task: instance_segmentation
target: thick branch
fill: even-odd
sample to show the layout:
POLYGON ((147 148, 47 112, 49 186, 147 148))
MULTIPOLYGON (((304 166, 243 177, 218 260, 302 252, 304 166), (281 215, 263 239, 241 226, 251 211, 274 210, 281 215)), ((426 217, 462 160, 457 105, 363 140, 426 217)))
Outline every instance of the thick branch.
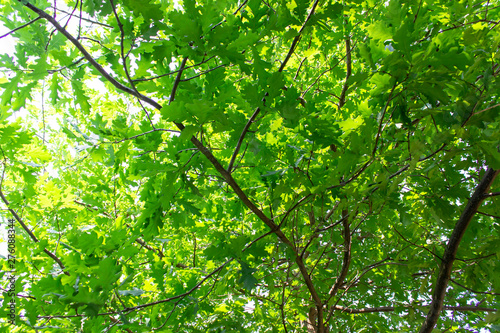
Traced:
POLYGON ((453 263, 461 240, 469 224, 485 197, 485 194, 500 171, 489 168, 481 181, 476 188, 472 196, 468 202, 462 214, 457 222, 451 235, 444 253, 434 290, 430 307, 427 317, 418 333, 430 333, 436 324, 443 306, 444 297, 446 293, 446 289, 450 278, 453 263))
POLYGON ((31 10, 40 16, 48 21, 63 35, 74 45, 75 45, 89 63, 105 78, 118 89, 122 91, 126 92, 142 100, 159 110, 162 106, 158 103, 152 99, 141 94, 135 91, 131 88, 126 86, 119 82, 108 73, 104 69, 88 52, 78 40, 74 37, 63 27, 53 17, 42 10, 31 4, 27 2, 23 4, 31 10))

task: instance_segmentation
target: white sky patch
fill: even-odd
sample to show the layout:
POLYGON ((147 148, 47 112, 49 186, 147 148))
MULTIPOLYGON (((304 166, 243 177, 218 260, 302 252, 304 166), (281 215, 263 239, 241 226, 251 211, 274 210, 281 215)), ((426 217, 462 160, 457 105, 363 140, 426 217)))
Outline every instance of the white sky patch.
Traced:
MULTIPOLYGON (((1 38, 0 41, 0 53, 3 54, 8 54, 12 56, 14 54, 15 48, 15 40, 11 35, 7 35, 7 36, 1 38)), ((6 34, 11 30, 7 28, 0 21, 0 36, 4 36, 6 34)))
POLYGON ((173 1, 174 5, 174 9, 179 10, 183 10, 183 4, 181 4, 182 2, 182 0, 175 0, 173 1))

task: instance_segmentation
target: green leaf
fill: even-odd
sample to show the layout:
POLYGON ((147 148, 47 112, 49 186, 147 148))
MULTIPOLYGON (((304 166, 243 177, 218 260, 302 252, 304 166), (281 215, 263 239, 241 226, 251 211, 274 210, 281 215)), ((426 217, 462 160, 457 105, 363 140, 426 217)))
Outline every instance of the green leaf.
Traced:
POLYGON ((188 126, 183 129, 181 134, 179 138, 184 141, 188 141, 194 134, 198 132, 198 127, 196 126, 188 126))
POLYGON ((241 269, 239 272, 241 275, 237 283, 241 283, 246 290, 250 291, 254 288, 258 281, 253 275, 253 274, 257 270, 252 268, 242 261, 240 264, 241 265, 241 269))

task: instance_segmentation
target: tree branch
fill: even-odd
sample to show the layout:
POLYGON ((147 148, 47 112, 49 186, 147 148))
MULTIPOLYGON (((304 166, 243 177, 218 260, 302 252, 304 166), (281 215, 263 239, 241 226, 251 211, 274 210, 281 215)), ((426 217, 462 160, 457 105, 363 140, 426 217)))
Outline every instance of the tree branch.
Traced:
POLYGON ((154 129, 149 131, 145 132, 129 137, 120 140, 112 141, 106 141, 101 143, 104 144, 116 144, 124 142, 129 140, 133 140, 137 138, 151 133, 158 132, 163 132, 180 133, 180 131, 167 129, 155 128, 154 129))
MULTIPOLYGON (((156 76, 147 78, 137 79, 131 80, 134 82, 144 82, 157 79, 163 77, 171 75, 179 72, 181 70, 179 69, 174 71, 156 76)), ((209 61, 215 57, 216 56, 211 56, 211 57, 196 64, 189 66, 187 66, 183 69, 187 69, 191 68, 196 67, 209 61)))
POLYGON ((194 76, 184 79, 181 80, 181 82, 183 82, 191 80, 206 74, 219 68, 227 66, 228 65, 223 64, 215 67, 202 72, 194 76))
POLYGON ((344 85, 339 99, 339 103, 338 108, 341 109, 345 103, 345 101, 346 93, 349 87, 348 83, 348 79, 350 78, 352 72, 351 59, 351 42, 349 37, 347 37, 345 41, 346 49, 346 58, 347 72, 344 85))
MULTIPOLYGON (((0 187, 0 196, 2 200, 7 207, 7 208, 18 222, 21 226, 35 243, 39 243, 39 240, 22 220, 19 216, 16 211, 9 207, 10 204, 4 195, 0 187)), ((70 275, 66 270, 65 272, 65 267, 61 260, 54 254, 50 251, 45 248, 44 247, 43 251, 56 262, 66 275, 70 275)))
POLYGON ((476 294, 480 294, 493 295, 500 296, 500 293, 490 292, 477 291, 467 287, 459 283, 455 280, 450 278, 450 282, 459 286, 471 292, 476 294))
POLYGON ((1 36, 0 35, 0 39, 1 39, 8 36, 16 31, 28 26, 42 18, 40 17, 38 17, 12 30, 1 36))
POLYGON ((376 137, 374 147, 372 153, 372 157, 374 157, 376 152, 379 140, 381 136, 382 128, 383 121, 393 94, 396 87, 397 87, 397 83, 395 83, 390 92, 386 103, 382 111, 382 114, 380 120, 376 137))
MULTIPOLYGON (((294 51, 299 41, 300 41, 301 35, 307 24, 313 15, 318 4, 319 0, 316 0, 313 5, 307 17, 297 35, 294 39, 287 55, 278 70, 278 72, 282 72, 294 51)), ((231 173, 234 163, 241 148, 242 143, 251 125, 255 120, 261 110, 258 106, 245 126, 241 134, 234 151, 227 169, 228 172, 231 173)))
POLYGON ((253 123, 260 112, 262 110, 258 106, 248 121, 243 129, 241 134, 238 140, 235 150, 232 155, 230 162, 227 169, 228 172, 232 172, 233 166, 238 154, 247 132, 252 124, 253 123))
POLYGON ((489 167, 483 178, 476 188, 472 196, 468 202, 462 214, 457 222, 453 231, 450 237, 446 248, 443 257, 435 286, 429 311, 419 333, 430 333, 436 324, 443 306, 444 297, 446 293, 446 289, 450 278, 453 263, 461 240, 470 222, 484 199, 484 195, 488 190, 500 170, 494 170, 489 167))
POLYGON ((153 252, 157 252, 160 259, 162 259, 164 256, 163 252, 159 249, 156 249, 149 245, 143 240, 141 238, 137 238, 135 241, 143 247, 153 252))
MULTIPOLYGON (((351 239, 350 226, 348 217, 348 213, 347 209, 343 209, 342 213, 344 233, 344 256, 341 271, 334 284, 329 292, 329 300, 331 300, 337 293, 344 281, 347 275, 349 269, 351 257, 351 239)), ((326 322, 329 322, 334 309, 332 306, 328 315, 326 322)))
POLYGON ((183 71, 185 68, 186 63, 188 59, 188 57, 185 57, 183 60, 177 73, 177 75, 173 85, 171 93, 169 99, 168 105, 170 105, 173 101, 175 99, 175 95, 179 84, 180 83, 183 71))
MULTIPOLYGON (((122 24, 115 7, 113 0, 109 0, 120 31, 120 52, 124 70, 125 74, 130 85, 137 95, 140 95, 131 77, 127 64, 127 59, 129 54, 132 50, 134 46, 131 46, 126 56, 125 54, 124 45, 125 37, 125 33, 123 28, 123 24, 122 24)), ((142 104, 139 98, 139 104, 140 104, 148 119, 152 128, 155 129, 155 127, 149 113, 146 109, 142 104)))
MULTIPOLYGON (((105 316, 131 312, 159 304, 170 302, 178 299, 183 298, 189 295, 198 289, 207 280, 220 271, 227 265, 235 259, 230 258, 223 264, 208 274, 193 287, 189 290, 181 294, 157 301, 143 304, 132 307, 127 307, 120 311, 114 311, 103 313, 96 314, 98 316, 105 316)), ((74 315, 58 315, 42 316, 38 316, 38 318, 50 319, 57 318, 66 318, 85 317, 88 315, 80 314, 74 315)))
POLYGON ((163 107, 158 103, 152 99, 141 94, 119 82, 108 73, 106 71, 88 52, 78 40, 74 37, 63 27, 50 15, 28 2, 22 2, 25 6, 40 16, 48 21, 78 49, 89 63, 105 78, 114 86, 118 89, 125 92, 130 94, 144 101, 159 110, 163 107))

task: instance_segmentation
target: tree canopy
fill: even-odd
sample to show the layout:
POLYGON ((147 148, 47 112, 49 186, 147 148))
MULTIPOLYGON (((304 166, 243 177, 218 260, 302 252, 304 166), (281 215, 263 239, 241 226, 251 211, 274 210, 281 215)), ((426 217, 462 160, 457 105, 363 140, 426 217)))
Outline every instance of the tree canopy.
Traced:
POLYGON ((218 332, 483 332, 500 330, 500 182, 497 176, 500 169, 500 2, 496 0, 285 1, 169 0, 1 0, 0 17, 16 41, 14 54, 0 54, 0 136, 2 229, 11 218, 15 225, 15 324, 9 323, 7 259, 0 274, 3 292, 0 326, 15 332, 218 332))

